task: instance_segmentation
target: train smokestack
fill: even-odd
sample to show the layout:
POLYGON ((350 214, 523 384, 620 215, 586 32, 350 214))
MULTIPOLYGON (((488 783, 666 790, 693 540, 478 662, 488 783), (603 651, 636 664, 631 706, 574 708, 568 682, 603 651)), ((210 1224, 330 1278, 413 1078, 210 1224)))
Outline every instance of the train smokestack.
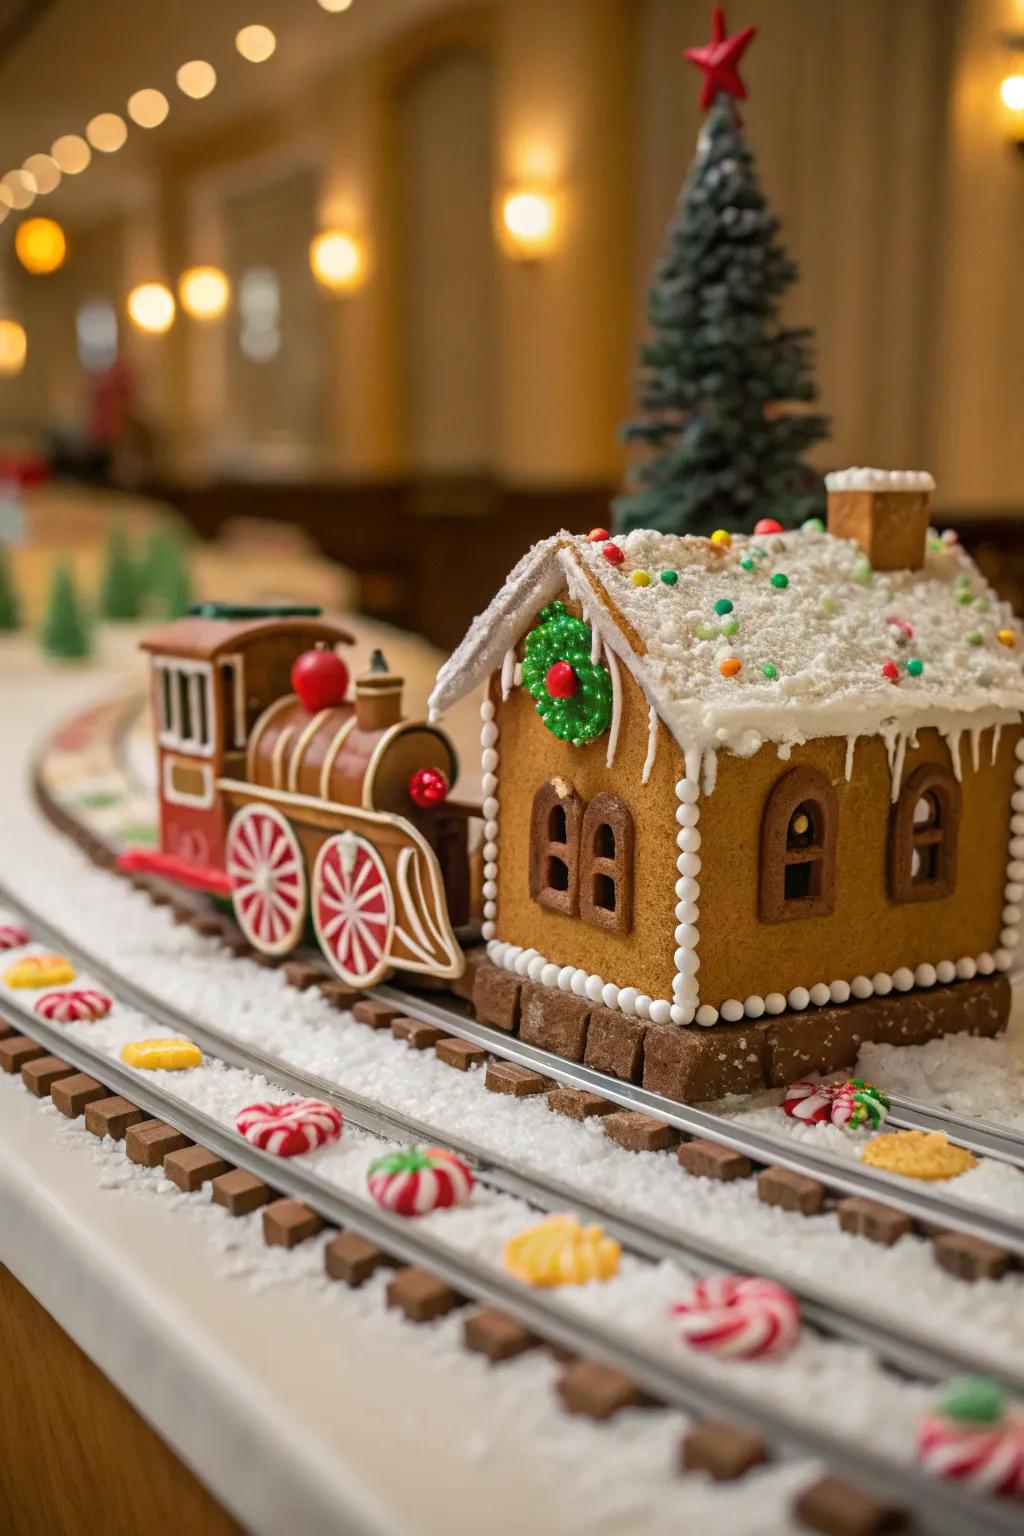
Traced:
POLYGON ((402 718, 402 699, 404 679, 390 672, 383 652, 376 648, 371 656, 370 669, 356 680, 356 717, 358 730, 366 732, 378 732, 400 722, 402 718))

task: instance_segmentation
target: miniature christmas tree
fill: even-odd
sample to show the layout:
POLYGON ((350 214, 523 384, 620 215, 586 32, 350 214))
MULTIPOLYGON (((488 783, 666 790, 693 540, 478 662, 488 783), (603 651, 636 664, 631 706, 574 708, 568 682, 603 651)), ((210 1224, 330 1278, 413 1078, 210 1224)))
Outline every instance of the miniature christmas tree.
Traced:
POLYGON ((15 631, 20 628, 21 621, 20 608, 5 550, 0 545, 0 633, 7 633, 15 631))
POLYGON ((140 614, 141 600, 139 574, 134 563, 125 531, 121 524, 113 522, 108 531, 105 547, 104 565, 99 596, 99 612, 102 617, 115 622, 136 619, 140 614))
POLYGON ((800 459, 807 447, 827 434, 827 419, 801 408, 817 398, 811 367, 810 330, 783 328, 779 318, 780 301, 798 273, 778 237, 779 224, 764 198, 733 98, 746 98, 736 66, 755 29, 727 38, 721 7, 714 7, 712 42, 685 55, 706 72, 700 107, 710 113, 700 135, 696 157, 669 229, 648 301, 652 339, 641 348, 640 417, 625 426, 624 439, 645 445, 651 454, 634 468, 632 491, 616 502, 617 525, 622 531, 646 526, 676 533, 708 534, 720 526, 749 528, 766 515, 789 524, 820 510, 821 477, 800 459))
POLYGON ((90 638, 79 600, 71 567, 66 561, 57 564, 54 570, 41 638, 42 647, 46 654, 59 659, 76 659, 88 656, 90 652, 90 638))
POLYGON ((147 606, 166 618, 176 618, 185 614, 194 599, 188 565, 186 540, 177 532, 163 528, 155 531, 151 536, 142 566, 141 585, 145 595, 147 606))

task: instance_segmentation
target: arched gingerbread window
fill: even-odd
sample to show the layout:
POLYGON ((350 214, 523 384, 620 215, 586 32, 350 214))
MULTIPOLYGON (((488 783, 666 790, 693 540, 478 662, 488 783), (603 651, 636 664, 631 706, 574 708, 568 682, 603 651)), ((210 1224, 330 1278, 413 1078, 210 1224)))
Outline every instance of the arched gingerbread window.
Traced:
POLYGON ((545 782, 534 795, 531 816, 530 859, 530 894, 540 905, 574 916, 578 913, 579 857, 583 805, 578 795, 563 780, 545 782))
POLYGON ((960 787, 950 770, 939 764, 922 764, 911 775, 903 787, 891 814, 889 852, 889 888, 891 899, 899 903, 939 899, 951 895, 956 885, 958 835, 961 799, 960 787))
POLYGON ((760 859, 759 912, 762 921, 773 923, 831 914, 834 908, 835 895, 838 804, 834 787, 824 775, 810 767, 798 767, 787 773, 776 783, 767 800, 762 820, 760 859))
POLYGON ((586 922, 612 932, 625 933, 631 931, 633 919, 634 822, 628 809, 620 798, 608 792, 600 792, 590 802, 583 819, 580 846, 579 916, 586 922))

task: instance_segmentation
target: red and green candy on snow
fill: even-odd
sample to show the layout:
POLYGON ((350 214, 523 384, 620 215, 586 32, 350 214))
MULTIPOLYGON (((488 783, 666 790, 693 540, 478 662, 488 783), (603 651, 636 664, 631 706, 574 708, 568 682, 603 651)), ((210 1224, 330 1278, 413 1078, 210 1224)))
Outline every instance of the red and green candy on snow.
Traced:
POLYGON ((469 1199, 475 1183, 469 1166, 453 1153, 437 1147, 414 1147, 385 1155, 370 1164, 368 1175, 369 1191, 378 1204, 393 1213, 408 1216, 422 1215, 437 1209, 463 1203, 469 1199))

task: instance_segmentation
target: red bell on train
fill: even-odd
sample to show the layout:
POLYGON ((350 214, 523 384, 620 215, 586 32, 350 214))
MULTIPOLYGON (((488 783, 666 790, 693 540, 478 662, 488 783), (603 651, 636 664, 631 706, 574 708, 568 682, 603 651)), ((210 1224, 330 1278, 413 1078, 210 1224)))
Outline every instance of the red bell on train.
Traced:
POLYGON ((346 665, 334 651, 323 649, 313 649, 302 652, 294 662, 291 672, 291 685, 304 707, 311 713, 345 703, 349 685, 349 671, 346 665))
POLYGON ((429 808, 443 803, 448 795, 449 783, 446 775, 442 770, 432 767, 425 767, 413 771, 408 783, 408 795, 415 805, 421 808, 429 808))

